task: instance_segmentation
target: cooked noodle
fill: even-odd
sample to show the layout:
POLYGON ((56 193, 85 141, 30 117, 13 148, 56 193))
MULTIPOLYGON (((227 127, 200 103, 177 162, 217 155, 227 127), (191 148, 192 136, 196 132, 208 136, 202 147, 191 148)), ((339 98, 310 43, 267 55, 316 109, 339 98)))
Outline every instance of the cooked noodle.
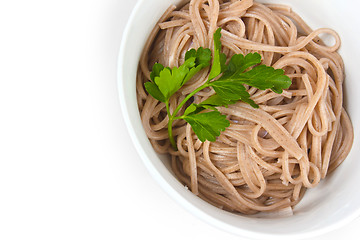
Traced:
MULTIPOLYGON (((288 6, 256 3, 251 0, 193 0, 178 9, 173 5, 166 11, 150 35, 141 57, 137 78, 137 98, 143 126, 155 150, 159 153, 170 154, 173 171, 181 182, 190 188, 192 192, 208 202, 225 210, 250 214, 262 211, 274 211, 292 207, 300 201, 306 189, 315 187, 319 182, 340 165, 350 151, 353 139, 353 131, 351 122, 343 107, 343 94, 344 68, 342 58, 337 52, 340 46, 340 38, 334 30, 322 28, 314 31, 295 13, 288 6), (292 79, 292 86, 280 95, 268 90, 260 90, 251 87, 247 88, 253 99, 261 108, 255 109, 241 102, 217 110, 226 115, 232 124, 213 142, 201 142, 193 132, 189 124, 182 120, 174 121, 174 135, 177 142, 178 151, 173 150, 168 139, 167 127, 168 119, 165 106, 146 93, 143 82, 149 81, 151 68, 155 62, 172 67, 182 65, 186 51, 191 48, 205 47, 213 49, 213 34, 218 27, 221 27, 223 51, 229 60, 233 54, 256 52, 261 54, 263 64, 284 69, 286 74, 292 79), (319 34, 330 34, 336 43, 329 47, 319 38, 319 34)), ((209 73, 209 67, 199 73, 170 99, 170 111, 174 111, 175 107, 188 94, 205 82, 209 73)), ((214 91, 210 89, 205 89, 193 97, 193 102, 198 103, 213 95, 214 91)))

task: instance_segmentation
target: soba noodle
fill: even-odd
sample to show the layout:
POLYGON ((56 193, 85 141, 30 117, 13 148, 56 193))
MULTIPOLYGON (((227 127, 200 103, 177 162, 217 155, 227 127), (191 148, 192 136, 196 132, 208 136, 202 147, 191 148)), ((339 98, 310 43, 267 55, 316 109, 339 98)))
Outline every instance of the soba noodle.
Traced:
MULTIPOLYGON (((170 154, 173 171, 181 182, 190 188, 192 192, 211 204, 229 211, 252 214, 263 211, 274 211, 295 206, 303 196, 306 189, 314 187, 341 164, 349 152, 353 141, 353 131, 351 122, 343 107, 343 94, 344 68, 342 58, 337 52, 340 46, 340 38, 334 30, 324 28, 313 31, 291 8, 281 5, 256 3, 251 0, 192 0, 177 10, 173 5, 163 15, 149 37, 141 57, 137 78, 137 98, 143 126, 155 150, 159 153, 170 154), (189 124, 182 120, 175 120, 174 125, 174 135, 177 142, 178 151, 173 150, 168 140, 167 127, 168 119, 164 103, 159 102, 147 94, 143 84, 150 79, 151 68, 155 62, 172 67, 182 65, 185 52, 191 48, 206 47, 213 50, 213 33, 221 26, 223 51, 229 60, 233 54, 256 52, 261 54, 263 64, 283 69, 292 80, 292 86, 280 95, 268 90, 260 90, 251 87, 247 88, 252 98, 261 108, 255 109, 242 102, 217 109, 226 116, 232 124, 213 142, 201 142, 193 132, 189 124), (319 38, 320 34, 331 35, 336 43, 329 47, 319 38)), ((209 73, 209 67, 200 72, 170 99, 170 112, 188 94, 205 82, 209 73)), ((193 97, 193 102, 198 103, 213 95, 214 91, 210 89, 205 89, 193 97)))

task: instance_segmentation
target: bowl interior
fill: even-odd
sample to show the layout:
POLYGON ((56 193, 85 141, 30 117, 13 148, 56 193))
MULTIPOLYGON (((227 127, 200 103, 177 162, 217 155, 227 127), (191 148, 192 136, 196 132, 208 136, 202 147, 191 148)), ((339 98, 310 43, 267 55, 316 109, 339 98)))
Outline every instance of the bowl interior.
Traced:
POLYGON ((144 163, 152 175, 165 190, 178 202, 195 215, 216 226, 239 235, 258 239, 269 238, 280 238, 313 236, 341 226, 359 215, 360 199, 360 193, 356 189, 360 176, 357 171, 360 167, 360 161, 356 161, 360 154, 359 141, 360 123, 360 98, 356 92, 360 87, 360 74, 355 56, 360 56, 360 50, 356 43, 360 36, 360 31, 353 26, 359 26, 360 18, 356 12, 358 3, 351 1, 323 0, 314 1, 310 0, 264 0, 260 2, 283 3, 289 5, 314 29, 322 27, 328 27, 334 29, 340 34, 342 41, 340 52, 345 64, 346 77, 344 86, 345 96, 345 105, 353 124, 355 137, 353 147, 345 162, 332 174, 319 184, 317 188, 308 190, 301 202, 295 207, 293 216, 273 219, 243 216, 226 212, 210 205, 200 199, 184 188, 175 178, 171 171, 167 157, 155 153, 142 127, 137 105, 135 83, 138 62, 142 49, 151 30, 164 11, 172 4, 180 4, 181 0, 140 0, 132 13, 124 33, 119 56, 119 92, 121 105, 126 123, 133 141, 144 163))

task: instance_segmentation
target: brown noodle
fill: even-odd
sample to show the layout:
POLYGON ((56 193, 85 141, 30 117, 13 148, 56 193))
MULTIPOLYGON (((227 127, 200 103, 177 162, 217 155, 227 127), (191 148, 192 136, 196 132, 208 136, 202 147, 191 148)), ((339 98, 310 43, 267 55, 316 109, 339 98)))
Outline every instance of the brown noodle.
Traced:
MULTIPOLYGON (((178 10, 173 5, 166 11, 150 35, 141 57, 137 78, 137 98, 143 126, 156 152, 171 154, 173 171, 181 182, 190 188, 192 192, 211 204, 230 211, 252 214, 262 211, 274 211, 292 207, 298 203, 307 188, 313 188, 328 174, 337 168, 349 153, 353 139, 353 131, 351 122, 342 105, 343 93, 344 68, 342 58, 337 52, 340 46, 340 38, 334 30, 322 28, 314 31, 295 13, 287 6, 271 4, 266 5, 247 0, 192 0, 178 10), (213 49, 213 34, 218 27, 221 27, 223 51, 229 59, 233 54, 256 52, 262 54, 262 63, 284 69, 286 74, 292 79, 292 86, 280 95, 268 90, 259 90, 255 88, 247 88, 252 98, 261 108, 255 109, 241 102, 225 107, 218 108, 221 113, 226 114, 232 125, 218 137, 216 142, 200 142, 188 124, 181 120, 174 121, 174 135, 177 141, 178 151, 172 149, 168 140, 167 129, 168 120, 164 103, 159 102, 146 93, 143 85, 149 78, 151 67, 156 61, 171 67, 182 65, 186 51, 191 48, 206 47, 213 49), (319 34, 329 34, 336 40, 334 45, 328 46, 319 38, 319 34)), ((171 112, 185 96, 205 82, 209 73, 209 67, 199 73, 171 98, 170 103, 171 112)), ((205 89, 193 97, 194 102, 199 103, 215 93, 212 89, 205 89)))

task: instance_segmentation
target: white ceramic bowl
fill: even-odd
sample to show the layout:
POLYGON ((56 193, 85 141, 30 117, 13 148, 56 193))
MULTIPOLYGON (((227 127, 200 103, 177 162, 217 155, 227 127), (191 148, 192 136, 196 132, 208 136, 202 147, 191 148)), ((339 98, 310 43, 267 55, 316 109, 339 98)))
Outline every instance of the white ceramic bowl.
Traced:
POLYGON ((208 204, 184 188, 176 179, 172 173, 166 157, 158 155, 153 149, 142 127, 137 105, 135 83, 137 68, 141 51, 148 36, 155 23, 170 4, 178 4, 181 0, 139 0, 129 20, 124 33, 121 45, 118 67, 118 81, 120 100, 123 113, 130 135, 144 163, 152 175, 165 191, 180 204, 196 216, 217 227, 244 237, 256 239, 293 239, 311 237, 324 233, 342 226, 360 215, 360 193, 358 186, 360 182, 360 138, 360 97, 358 91, 360 87, 360 76, 358 56, 360 56, 360 48, 358 44, 360 37, 360 16, 357 11, 360 2, 349 0, 340 1, 336 0, 271 0, 262 2, 284 3, 292 6, 295 11, 302 16, 313 29, 321 27, 330 27, 337 31, 342 39, 341 53, 344 59, 346 71, 345 94, 345 104, 354 126, 355 137, 352 150, 347 158, 337 171, 324 181, 316 188, 308 191, 300 203, 296 206, 293 216, 284 218, 266 219, 242 216, 223 211, 208 204))

